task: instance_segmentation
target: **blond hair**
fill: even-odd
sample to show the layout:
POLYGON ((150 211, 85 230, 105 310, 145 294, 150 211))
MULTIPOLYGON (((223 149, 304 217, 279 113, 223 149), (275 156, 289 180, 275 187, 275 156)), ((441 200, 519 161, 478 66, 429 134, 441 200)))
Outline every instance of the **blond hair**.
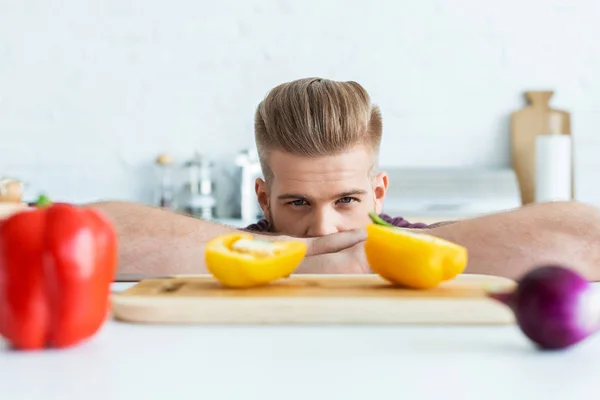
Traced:
POLYGON ((314 157, 338 154, 356 145, 367 145, 373 152, 376 165, 382 133, 382 121, 379 108, 371 103, 370 96, 361 85, 353 81, 341 82, 318 78, 307 78, 284 83, 272 89, 257 108, 255 116, 255 139, 264 176, 268 181, 273 177, 267 161, 269 152, 273 150, 280 150, 297 156, 314 157))

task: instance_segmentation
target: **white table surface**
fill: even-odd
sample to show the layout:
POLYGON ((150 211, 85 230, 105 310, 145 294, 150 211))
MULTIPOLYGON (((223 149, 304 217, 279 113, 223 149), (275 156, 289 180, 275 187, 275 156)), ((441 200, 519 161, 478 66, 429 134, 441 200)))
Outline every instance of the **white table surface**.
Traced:
MULTIPOLYGON (((515 326, 489 327, 337 327, 219 327, 145 326, 108 321, 95 337, 83 344, 68 350, 25 353, 8 350, 5 342, 0 341, 0 400, 6 400, 169 399, 408 399, 588 399, 600 396, 600 334, 566 351, 540 352, 532 346, 515 326)), ((114 290, 121 290, 132 284, 114 284, 114 290)))

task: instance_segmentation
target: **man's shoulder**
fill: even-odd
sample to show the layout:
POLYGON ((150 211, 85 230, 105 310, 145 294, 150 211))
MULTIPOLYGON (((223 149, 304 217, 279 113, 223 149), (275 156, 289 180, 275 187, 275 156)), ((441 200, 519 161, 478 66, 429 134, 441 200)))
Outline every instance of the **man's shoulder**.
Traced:
POLYGON ((245 230, 249 231, 260 232, 268 232, 270 229, 270 225, 267 219, 261 219, 255 223, 250 225, 245 228, 245 230))
POLYGON ((386 222, 397 227, 403 228, 416 229, 420 229, 429 228, 428 224, 418 222, 412 223, 401 217, 392 217, 386 214, 380 214, 379 217, 386 222))
POLYGON ((380 218, 385 221, 397 227, 412 229, 429 229, 443 226, 452 224, 456 221, 443 221, 434 223, 429 225, 421 222, 413 223, 410 222, 401 217, 391 217, 385 214, 380 214, 380 218))

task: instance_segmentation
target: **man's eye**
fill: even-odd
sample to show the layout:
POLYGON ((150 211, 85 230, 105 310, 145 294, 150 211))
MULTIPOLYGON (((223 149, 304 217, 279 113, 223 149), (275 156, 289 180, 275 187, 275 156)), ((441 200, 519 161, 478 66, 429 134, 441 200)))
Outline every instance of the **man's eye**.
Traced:
POLYGON ((294 200, 287 204, 289 204, 297 207, 302 206, 307 204, 305 200, 294 200))
POLYGON ((338 200, 338 202, 344 204, 348 204, 354 202, 359 200, 353 197, 343 197, 338 200))

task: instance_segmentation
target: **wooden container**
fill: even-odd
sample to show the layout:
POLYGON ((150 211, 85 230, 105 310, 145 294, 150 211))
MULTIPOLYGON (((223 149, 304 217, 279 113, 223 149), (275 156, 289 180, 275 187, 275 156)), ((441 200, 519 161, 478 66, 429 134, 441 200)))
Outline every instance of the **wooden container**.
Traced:
MULTIPOLYGON (((535 148, 537 135, 542 135, 550 133, 550 123, 553 115, 560 115, 562 123, 560 130, 561 134, 571 135, 571 127, 570 112, 551 108, 549 103, 554 91, 527 91, 525 96, 529 104, 523 108, 512 113, 511 118, 511 142, 512 164, 518 179, 523 206, 535 202, 535 148)), ((571 174, 575 173, 571 165, 571 174)), ((573 186, 571 196, 573 197, 574 190, 573 186)))
POLYGON ((0 203, 2 202, 21 203, 24 189, 21 181, 15 179, 5 178, 0 178, 0 203))

